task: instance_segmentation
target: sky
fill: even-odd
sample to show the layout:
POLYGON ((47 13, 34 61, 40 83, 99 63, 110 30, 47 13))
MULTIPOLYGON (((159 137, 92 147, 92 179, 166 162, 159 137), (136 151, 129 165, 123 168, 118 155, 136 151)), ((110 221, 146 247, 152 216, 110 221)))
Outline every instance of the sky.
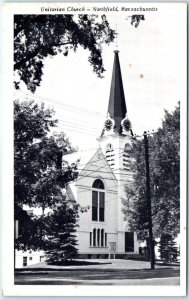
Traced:
POLYGON ((137 28, 131 25, 131 12, 126 12, 118 14, 112 13, 107 14, 107 18, 112 28, 117 29, 118 35, 117 41, 108 46, 104 46, 103 51, 104 66, 106 70, 104 74, 104 78, 100 78, 93 72, 88 60, 89 53, 80 46, 76 53, 70 51, 67 57, 60 54, 52 58, 45 59, 44 73, 40 87, 38 87, 34 95, 29 92, 23 84, 18 94, 20 96, 35 99, 37 102, 43 100, 46 106, 54 108, 56 112, 56 116, 59 120, 58 130, 63 130, 70 139, 71 143, 81 149, 93 148, 97 146, 96 139, 101 133, 107 113, 114 56, 114 50, 118 49, 128 115, 131 122, 134 134, 140 135, 145 131, 156 130, 161 124, 166 109, 172 112, 179 101, 186 101, 186 40, 184 28, 184 11, 175 6, 166 5, 167 7, 159 5, 157 11, 144 12, 145 20, 141 21, 137 28))

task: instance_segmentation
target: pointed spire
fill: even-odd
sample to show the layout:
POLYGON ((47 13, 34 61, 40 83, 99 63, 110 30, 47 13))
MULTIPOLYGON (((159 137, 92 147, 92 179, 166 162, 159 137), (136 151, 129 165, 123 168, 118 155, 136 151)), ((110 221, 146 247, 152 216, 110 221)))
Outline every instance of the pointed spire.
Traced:
POLYGON ((125 100, 123 85, 122 81, 121 70, 119 61, 118 50, 115 50, 114 53, 115 53, 112 77, 110 93, 109 101, 108 112, 110 116, 115 122, 115 131, 119 133, 121 133, 121 121, 125 118, 127 111, 125 100))

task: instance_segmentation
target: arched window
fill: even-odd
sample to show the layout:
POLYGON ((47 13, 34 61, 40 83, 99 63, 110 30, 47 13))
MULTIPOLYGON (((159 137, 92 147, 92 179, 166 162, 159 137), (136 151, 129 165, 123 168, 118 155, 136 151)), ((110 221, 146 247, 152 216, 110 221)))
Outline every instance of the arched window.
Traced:
POLYGON ((93 188, 92 193, 92 221, 97 221, 104 222, 105 217, 105 192, 101 190, 104 190, 104 186, 103 182, 99 179, 96 179, 93 184, 92 187, 93 188))
POLYGON ((93 184, 92 187, 95 188, 100 189, 104 189, 104 184, 103 183, 100 179, 96 179, 93 184))

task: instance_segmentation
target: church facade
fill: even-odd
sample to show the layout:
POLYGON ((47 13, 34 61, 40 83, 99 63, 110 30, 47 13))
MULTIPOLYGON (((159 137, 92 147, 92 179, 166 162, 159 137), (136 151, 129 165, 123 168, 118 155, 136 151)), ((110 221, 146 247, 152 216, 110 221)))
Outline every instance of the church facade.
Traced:
MULTIPOLYGON (((98 139, 100 147, 86 158, 84 164, 82 161, 82 155, 76 154, 80 161, 78 165, 79 173, 76 183, 69 188, 74 192, 69 194, 68 200, 75 201, 82 207, 87 208, 85 212, 79 214, 78 242, 79 256, 83 258, 99 258, 118 257, 122 258, 129 254, 139 254, 139 245, 136 234, 130 231, 122 211, 123 205, 123 199, 126 199, 125 186, 132 184, 133 176, 130 166, 131 162, 130 153, 132 142, 132 134, 131 123, 127 116, 127 110, 124 92, 118 51, 114 51, 114 60, 110 93, 107 116, 105 120, 101 135, 98 139)), ((73 154, 71 154, 72 159, 68 156, 63 158, 73 162, 73 154)))

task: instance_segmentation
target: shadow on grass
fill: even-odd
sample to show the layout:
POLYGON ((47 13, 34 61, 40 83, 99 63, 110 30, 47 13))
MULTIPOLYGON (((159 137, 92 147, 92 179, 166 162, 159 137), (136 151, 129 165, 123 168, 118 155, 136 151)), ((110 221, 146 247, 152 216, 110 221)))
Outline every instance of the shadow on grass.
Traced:
MULTIPOLYGON (((65 261, 65 262, 47 263, 47 267, 33 267, 21 268, 17 268, 15 269, 15 273, 22 272, 30 272, 37 271, 41 272, 46 271, 62 271, 66 270, 62 268, 56 268, 54 269, 50 267, 48 267, 48 265, 51 266, 62 266, 60 267, 67 266, 82 266, 99 265, 104 265, 111 264, 111 262, 101 262, 83 261, 65 261)), ((71 270, 70 268, 69 271, 71 270)), ((73 268, 72 270, 74 270, 73 268)))
POLYGON ((69 261, 53 262, 54 263, 47 262, 47 265, 60 266, 82 266, 87 265, 85 266, 92 265, 98 265, 107 264, 111 264, 110 262, 102 263, 103 262, 91 261, 85 261, 75 260, 71 260, 69 261))
POLYGON ((180 263, 174 262, 156 262, 156 265, 159 266, 167 266, 174 267, 172 266, 180 267, 180 263))
POLYGON ((74 284, 75 281, 79 281, 79 284, 89 284, 89 282, 98 281, 97 285, 101 284, 102 280, 113 280, 136 279, 144 279, 171 278, 180 276, 180 271, 176 269, 170 268, 160 268, 152 270, 148 269, 131 269, 127 270, 113 269, 83 269, 61 270, 62 271, 55 270, 48 272, 44 273, 40 272, 35 272, 28 274, 24 272, 22 273, 17 273, 15 277, 15 284, 27 284, 31 285, 33 284, 37 285, 44 284, 74 284))

